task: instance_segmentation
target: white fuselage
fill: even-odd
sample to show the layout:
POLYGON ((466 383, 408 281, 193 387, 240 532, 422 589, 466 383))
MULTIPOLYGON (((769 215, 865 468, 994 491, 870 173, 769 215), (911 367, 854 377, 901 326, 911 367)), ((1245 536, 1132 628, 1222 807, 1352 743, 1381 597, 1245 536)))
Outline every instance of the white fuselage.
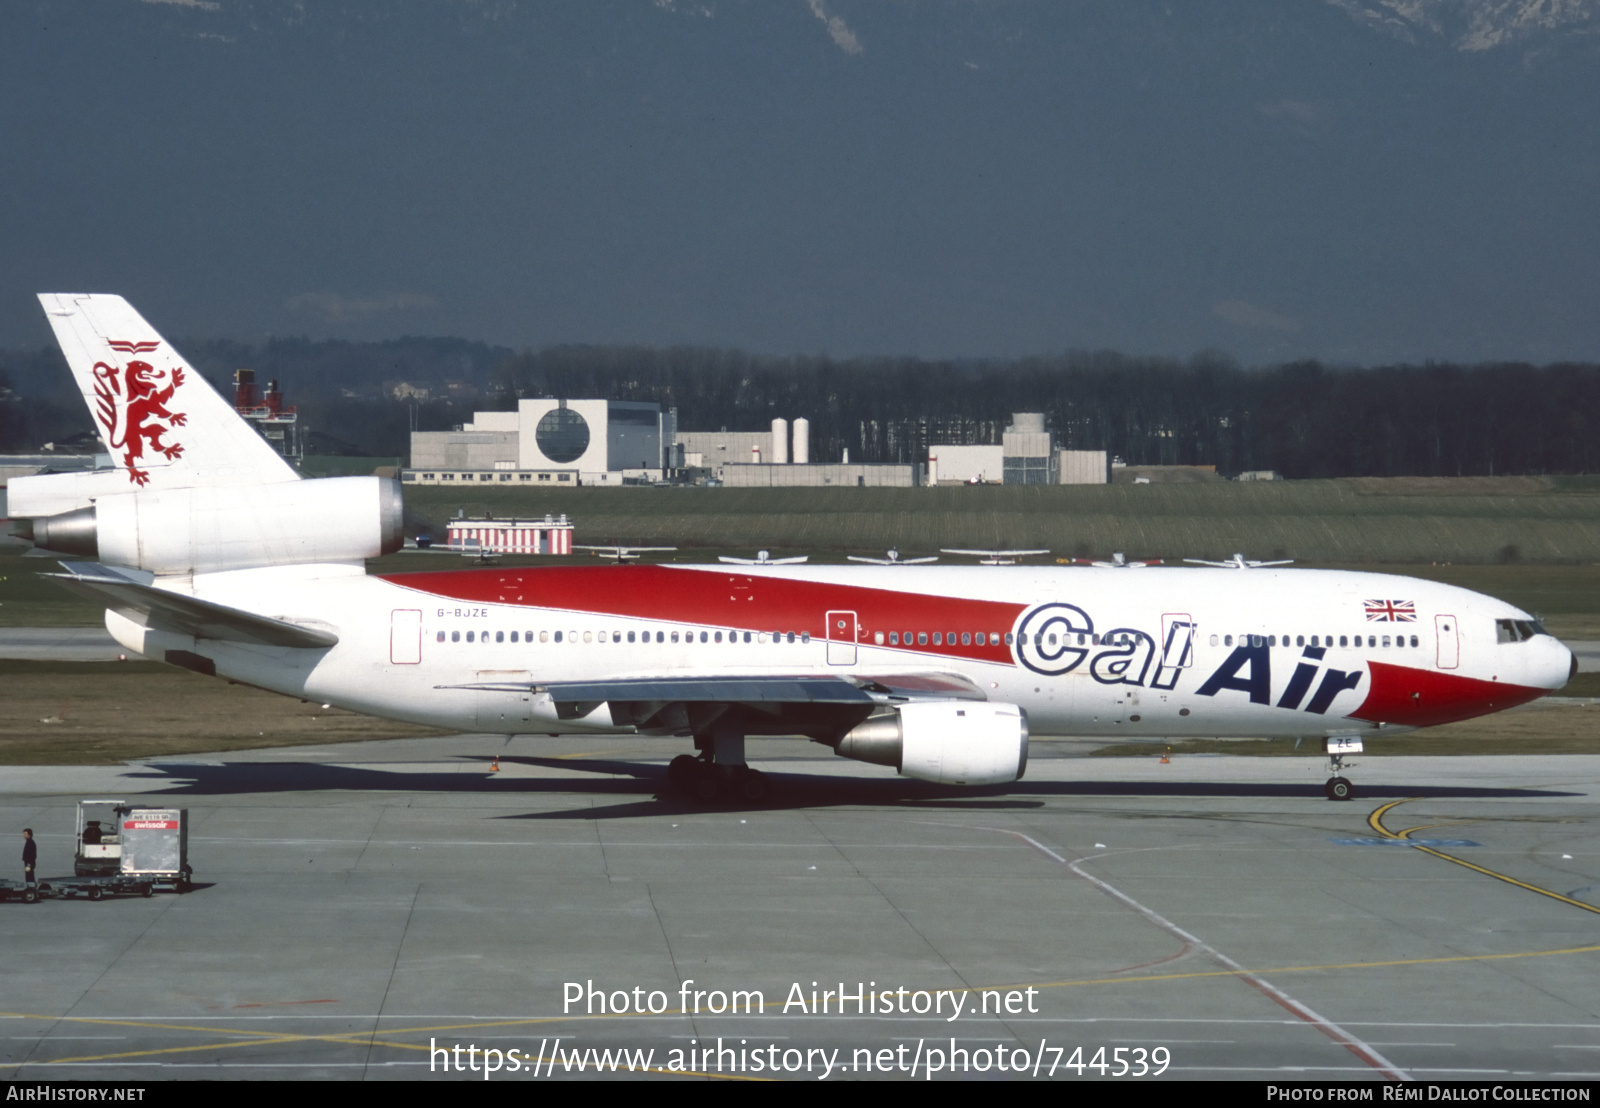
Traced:
POLYGON ((1033 736, 1333 736, 1423 726, 1497 711, 1559 687, 1568 680, 1572 654, 1510 604, 1451 586, 1391 575, 1315 570, 1157 568, 642 566, 472 570, 376 577, 347 566, 289 566, 208 574, 162 582, 164 587, 239 609, 335 632, 338 645, 322 650, 240 645, 151 631, 113 613, 107 624, 125 646, 154 657, 178 650, 210 659, 220 676, 378 716, 463 730, 527 734, 620 729, 602 707, 577 719, 557 719, 541 684, 659 677, 824 674, 864 679, 908 675, 958 675, 993 700, 1023 707, 1033 736))

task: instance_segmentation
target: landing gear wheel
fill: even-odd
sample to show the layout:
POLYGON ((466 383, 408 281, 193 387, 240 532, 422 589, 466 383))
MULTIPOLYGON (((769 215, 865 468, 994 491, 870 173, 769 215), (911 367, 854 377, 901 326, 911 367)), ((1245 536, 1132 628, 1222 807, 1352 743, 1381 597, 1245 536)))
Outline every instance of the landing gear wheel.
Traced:
POLYGON ((1327 798, 1332 801, 1347 801, 1353 798, 1353 786, 1348 779, 1336 776, 1329 779, 1326 783, 1325 790, 1327 798))
POLYGON ((734 790, 739 799, 752 804, 763 802, 770 796, 771 790, 770 783, 762 772, 745 767, 738 767, 735 772, 734 783, 734 790))
POLYGON ((23 892, 22 897, 23 901, 30 904, 38 902, 39 896, 38 890, 33 888, 28 888, 23 892))
POLYGON ((716 767, 710 764, 695 761, 692 776, 689 783, 688 791, 692 799, 698 804, 712 804, 722 797, 724 784, 721 775, 716 767))
POLYGON ((693 755, 682 754, 670 760, 667 770, 668 783, 674 788, 685 793, 692 793, 693 789, 692 781, 700 763, 693 755))

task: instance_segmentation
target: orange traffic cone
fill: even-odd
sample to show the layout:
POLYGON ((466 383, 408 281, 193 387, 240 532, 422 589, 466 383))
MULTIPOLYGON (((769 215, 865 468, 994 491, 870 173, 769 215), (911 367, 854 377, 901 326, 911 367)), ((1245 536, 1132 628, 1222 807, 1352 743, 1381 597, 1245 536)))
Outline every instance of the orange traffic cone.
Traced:
POLYGON ((1160 759, 1160 764, 1170 764, 1170 748, 1165 748, 1163 754, 1160 759))

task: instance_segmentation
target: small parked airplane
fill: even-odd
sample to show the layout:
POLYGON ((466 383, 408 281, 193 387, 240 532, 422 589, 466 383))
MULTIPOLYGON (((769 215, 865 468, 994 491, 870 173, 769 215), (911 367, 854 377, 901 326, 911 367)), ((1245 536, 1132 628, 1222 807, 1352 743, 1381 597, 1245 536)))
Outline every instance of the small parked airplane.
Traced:
POLYGON ((768 550, 760 550, 755 559, 750 559, 733 556, 719 556, 718 561, 727 564, 752 565, 780 565, 803 564, 808 561, 808 555, 772 558, 768 550))
POLYGON ((930 564, 938 561, 937 556, 928 556, 916 558, 902 558, 897 549, 888 549, 884 558, 878 558, 866 556, 847 555, 847 560, 852 562, 877 565, 911 565, 930 564))
POLYGON ((609 545, 577 545, 572 549, 592 552, 601 558, 621 562, 637 560, 642 553, 669 552, 676 551, 676 547, 609 545))
POLYGON ((1020 557, 1047 555, 1050 551, 1045 549, 1023 550, 956 549, 941 549, 941 553, 978 557, 981 565, 1014 565, 1020 557))
POLYGON ((1030 735, 1150 739, 1275 736, 1318 739, 1334 766, 1328 797, 1349 797, 1340 762, 1367 739, 1499 711, 1559 689, 1576 669, 1575 656, 1525 612, 1487 596, 1428 581, 1372 573, 1262 569, 1245 574, 1167 567, 1148 574, 1056 567, 618 565, 367 574, 364 561, 402 546, 401 486, 373 476, 302 480, 120 296, 51 294, 40 298, 115 466, 12 480, 9 507, 15 530, 42 548, 95 560, 65 563, 61 583, 106 605, 106 627, 128 650, 181 667, 372 715, 469 731, 509 734, 619 733, 690 737, 699 755, 674 758, 668 776, 695 796, 763 797, 768 781, 745 762, 747 736, 806 736, 849 758, 892 767, 909 777, 952 785, 1000 785, 1023 777, 1030 735))

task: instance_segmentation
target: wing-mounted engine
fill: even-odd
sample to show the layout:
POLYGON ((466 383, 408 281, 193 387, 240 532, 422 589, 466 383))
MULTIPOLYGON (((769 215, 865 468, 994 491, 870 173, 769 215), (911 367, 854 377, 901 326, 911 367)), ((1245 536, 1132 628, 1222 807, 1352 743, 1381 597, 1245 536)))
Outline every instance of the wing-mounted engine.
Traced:
POLYGON ((960 785, 1001 784, 1019 780, 1025 772, 1028 746, 1028 728, 1025 710, 1016 705, 965 700, 908 702, 875 714, 845 733, 834 746, 837 753, 847 758, 893 767, 904 776, 941 784, 960 785))
POLYGON ((58 474, 13 479, 8 493, 13 532, 44 549, 165 575, 300 564, 350 563, 398 550, 404 541, 401 489, 395 480, 375 477, 351 477, 285 482, 244 487, 226 485, 106 492, 86 498, 80 474, 58 474))

